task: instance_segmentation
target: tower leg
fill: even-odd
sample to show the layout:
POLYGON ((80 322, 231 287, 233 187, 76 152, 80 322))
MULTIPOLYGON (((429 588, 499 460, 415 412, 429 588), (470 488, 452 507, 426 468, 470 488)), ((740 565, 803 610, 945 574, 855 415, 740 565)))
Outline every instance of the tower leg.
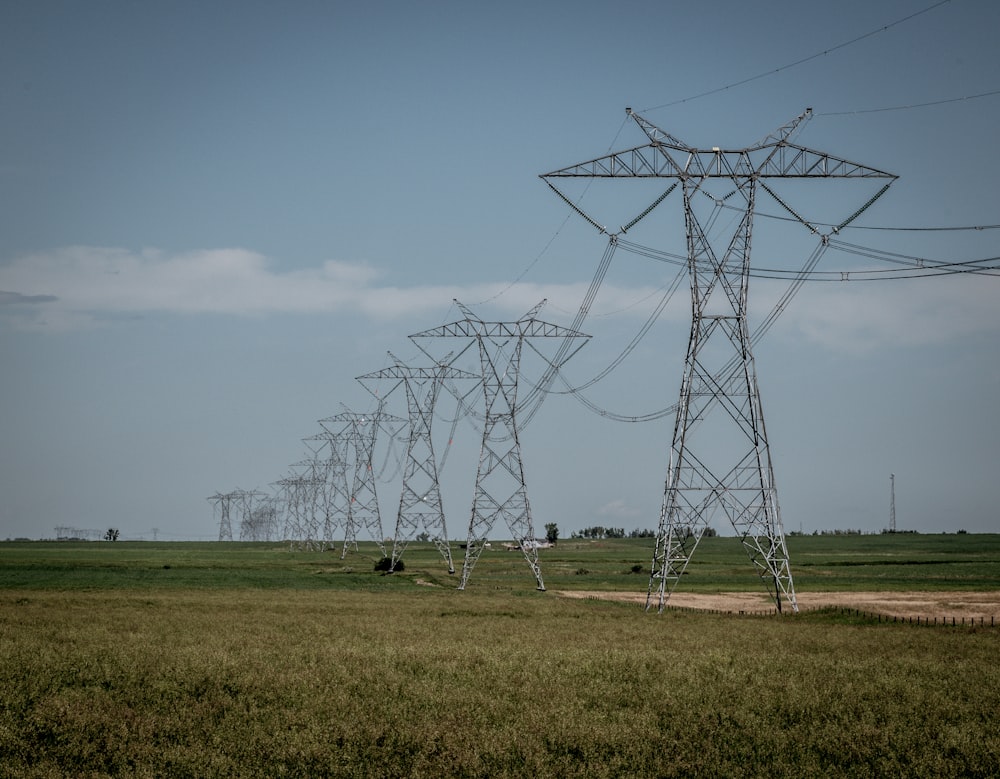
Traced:
POLYGON ((749 187, 746 212, 720 259, 708 240, 685 193, 693 317, 671 447, 670 459, 647 597, 647 609, 654 605, 661 611, 683 575, 702 537, 713 521, 727 521, 735 531, 779 611, 784 600, 797 610, 777 497, 746 317, 746 308, 753 195, 749 187))

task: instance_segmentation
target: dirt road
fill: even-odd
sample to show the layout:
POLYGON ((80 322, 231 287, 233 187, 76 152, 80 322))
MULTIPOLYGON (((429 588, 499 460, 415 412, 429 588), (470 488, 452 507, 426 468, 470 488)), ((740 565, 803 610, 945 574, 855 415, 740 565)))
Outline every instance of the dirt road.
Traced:
MULTIPOLYGON (((797 594, 797 603, 800 611, 834 606, 857 609, 866 612, 906 618, 986 618, 996 617, 1000 621, 1000 592, 809 592, 797 594)), ((672 606, 709 610, 740 612, 761 612, 773 609, 773 603, 765 592, 753 593, 740 592, 709 594, 674 592, 667 603, 672 606)), ((558 591, 558 595, 571 598, 589 598, 645 604, 646 592, 578 591, 558 591)))

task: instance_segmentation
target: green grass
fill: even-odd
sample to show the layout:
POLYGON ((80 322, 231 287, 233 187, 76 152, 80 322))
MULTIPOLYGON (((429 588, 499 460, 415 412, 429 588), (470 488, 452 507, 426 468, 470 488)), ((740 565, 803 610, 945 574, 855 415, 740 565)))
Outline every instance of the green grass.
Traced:
MULTIPOLYGON (((410 548, 403 575, 381 576, 372 570, 378 553, 372 544, 342 561, 337 553, 294 553, 278 544, 117 543, 0 543, 0 776, 7 777, 324 777, 391 776, 395 777, 1000 776, 1000 629, 875 623, 827 611, 780 617, 743 617, 672 610, 657 616, 635 606, 539 594, 520 554, 488 549, 463 593, 429 544, 410 548)), ((877 589, 879 582, 899 582, 899 589, 997 589, 1000 536, 894 537, 792 537, 789 543, 799 589, 877 589)), ((649 542, 565 541, 541 554, 549 589, 646 589, 649 542)), ((760 588, 736 541, 706 538, 682 586, 703 591, 760 588)))
MULTIPOLYGON (((457 585, 457 576, 450 576, 432 544, 411 543, 403 558, 407 568, 403 576, 383 577, 372 571, 381 554, 373 542, 363 543, 342 560, 340 552, 293 552, 281 543, 143 542, 0 542, 0 587, 94 589, 125 587, 147 589, 243 587, 262 588, 391 590, 412 587, 415 577, 444 586, 457 585)), ((1000 534, 968 535, 896 535, 864 536, 794 536, 787 539, 796 591, 903 590, 1000 590, 1000 534)), ((543 576, 548 590, 582 590, 646 591, 653 548, 651 539, 573 540, 539 551, 543 576)), ((759 590, 761 586, 737 538, 705 538, 696 550, 680 588, 692 592, 759 590)), ((495 546, 484 551, 470 578, 469 589, 534 589, 535 582, 522 555, 495 546)), ((457 569, 461 569, 462 551, 456 542, 453 549, 457 569)))
MULTIPOLYGON (((786 539, 796 591, 931 590, 939 589, 1000 590, 1000 534, 968 535, 924 535, 897 534, 868 536, 793 536, 786 539)), ((555 549, 541 551, 546 585, 553 589, 575 589, 646 590, 652 555, 652 540, 637 539, 597 541, 581 540, 560 541, 555 549), (631 573, 632 565, 643 565, 641 573, 631 573)), ((731 537, 703 538, 693 556, 679 590, 698 592, 713 592, 757 590, 760 584, 739 541, 731 537)))

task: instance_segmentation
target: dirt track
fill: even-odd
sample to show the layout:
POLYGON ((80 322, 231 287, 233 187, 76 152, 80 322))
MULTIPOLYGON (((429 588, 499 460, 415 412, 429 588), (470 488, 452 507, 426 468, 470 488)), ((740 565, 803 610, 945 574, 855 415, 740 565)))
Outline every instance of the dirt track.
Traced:
MULTIPOLYGON (((810 592, 797 594, 797 603, 800 611, 836 606, 856 609, 867 612, 899 617, 944 618, 1000 618, 1000 592, 954 592, 810 592)), ((675 592, 668 601, 671 606, 706 610, 758 612, 773 610, 773 604, 765 593, 748 593, 742 592, 707 594, 675 592)), ((646 592, 579 591, 558 591, 557 595, 573 598, 591 598, 645 604, 646 592)))

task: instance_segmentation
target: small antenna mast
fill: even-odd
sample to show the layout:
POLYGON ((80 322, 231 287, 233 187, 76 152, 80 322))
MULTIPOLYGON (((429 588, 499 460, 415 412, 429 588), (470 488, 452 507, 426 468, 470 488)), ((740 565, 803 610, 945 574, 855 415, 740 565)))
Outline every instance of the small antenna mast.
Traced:
POLYGON ((894 474, 890 474, 890 505, 889 528, 889 533, 896 533, 895 501, 894 482, 894 474))

